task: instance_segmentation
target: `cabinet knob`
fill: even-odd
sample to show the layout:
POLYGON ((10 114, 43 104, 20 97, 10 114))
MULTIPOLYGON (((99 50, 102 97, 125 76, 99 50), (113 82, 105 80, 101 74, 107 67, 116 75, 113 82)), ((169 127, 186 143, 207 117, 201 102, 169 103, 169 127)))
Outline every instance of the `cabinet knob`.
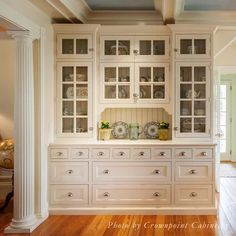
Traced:
POLYGON ((133 52, 134 54, 138 55, 139 51, 136 49, 134 49, 133 52))
POLYGON ((89 48, 88 51, 91 52, 95 50, 93 48, 89 48))
POLYGON ((106 197, 110 197, 110 194, 108 192, 104 192, 103 196, 106 197))
POLYGON ((82 156, 83 154, 84 153, 80 151, 78 152, 77 153, 78 156, 82 156))
POLYGON ((73 193, 72 192, 68 192, 70 193, 67 193, 68 198, 69 197, 73 197, 73 193))
POLYGON ((144 156, 145 153, 142 151, 138 154, 141 156, 144 156))
POLYGON ((158 197, 160 196, 160 193, 159 192, 155 192, 153 195, 153 196, 158 197))
POLYGON ((201 156, 207 156, 207 152, 203 152, 202 151, 201 156))
POLYGON ((164 152, 160 152, 160 156, 166 156, 166 153, 164 152))
POLYGON ((62 156, 64 154, 61 152, 57 152, 56 155, 58 156, 62 156))
POLYGON ((122 151, 118 154, 121 156, 124 156, 125 153, 122 151))
POLYGON ((104 152, 98 152, 97 156, 98 155, 99 156, 103 156, 104 154, 104 152))
POLYGON ((195 192, 191 192, 190 195, 190 197, 196 197, 197 195, 197 193, 195 192))
POLYGON ((140 97, 139 96, 139 94, 137 93, 133 93, 133 97, 136 98, 140 97))
POLYGON ((102 172, 105 174, 109 174, 110 173, 109 169, 106 169, 102 172))
POLYGON ((176 48, 174 48, 174 52, 178 52, 178 49, 176 48))
POLYGON ((184 151, 180 153, 180 156, 186 156, 186 151, 185 153, 184 151))
POLYGON ((73 173, 73 169, 72 171, 71 169, 67 171, 68 174, 72 174, 73 173))
POLYGON ((160 170, 156 169, 158 170, 154 170, 155 175, 156 174, 160 174, 160 170))
POLYGON ((174 131, 178 131, 178 127, 174 127, 174 131))
POLYGON ((193 169, 189 171, 191 175, 192 174, 196 174, 197 172, 197 171, 193 169))

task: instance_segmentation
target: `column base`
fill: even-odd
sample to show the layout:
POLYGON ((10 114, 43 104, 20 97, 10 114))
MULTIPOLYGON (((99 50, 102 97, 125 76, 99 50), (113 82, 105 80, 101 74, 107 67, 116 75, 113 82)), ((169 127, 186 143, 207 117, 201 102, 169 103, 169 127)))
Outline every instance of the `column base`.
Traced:
POLYGON ((42 218, 36 218, 36 219, 32 225, 27 226, 23 227, 25 226, 15 228, 11 226, 11 224, 7 227, 4 229, 4 233, 7 234, 25 233, 30 233, 32 232, 41 224, 47 219, 48 215, 42 218))

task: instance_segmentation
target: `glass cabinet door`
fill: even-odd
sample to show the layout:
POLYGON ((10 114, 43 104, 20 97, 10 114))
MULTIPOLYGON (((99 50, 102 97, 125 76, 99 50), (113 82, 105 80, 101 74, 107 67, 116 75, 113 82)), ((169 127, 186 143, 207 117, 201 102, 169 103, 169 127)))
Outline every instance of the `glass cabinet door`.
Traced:
POLYGON ((195 58, 209 58, 210 56, 210 35, 177 35, 176 38, 176 50, 175 48, 176 54, 176 58, 190 58, 188 57, 195 58))
POLYGON ((138 102, 148 102, 146 101, 153 102, 168 102, 169 98, 168 93, 169 95, 169 73, 168 75, 169 69, 169 65, 164 63, 136 63, 136 69, 135 67, 136 76, 137 74, 136 79, 138 79, 135 84, 136 84, 136 91, 139 98, 138 102))
POLYGON ((58 112, 60 120, 58 120, 60 134, 65 134, 70 135, 75 134, 83 136, 89 136, 92 130, 88 127, 91 127, 91 100, 90 96, 91 72, 91 67, 90 63, 58 63, 58 75, 59 80, 58 87, 58 94, 60 97, 58 100, 58 112))
POLYGON ((101 85, 103 96, 103 101, 108 101, 110 102, 115 101, 126 102, 131 100, 131 97, 133 89, 133 81, 130 80, 133 79, 133 64, 125 63, 102 63, 101 66, 101 85))
POLYGON ((92 58, 93 54, 92 43, 92 36, 90 35, 75 35, 59 34, 57 37, 57 46, 58 44, 57 52, 57 56, 60 58, 92 58))
POLYGON ((177 66, 178 77, 177 90, 177 102, 176 106, 177 110, 177 131, 179 135, 186 136, 196 136, 204 134, 209 135, 209 123, 210 101, 209 103, 210 95, 210 89, 209 85, 210 77, 210 65, 206 64, 201 64, 197 63, 193 64, 187 63, 179 63, 177 66))

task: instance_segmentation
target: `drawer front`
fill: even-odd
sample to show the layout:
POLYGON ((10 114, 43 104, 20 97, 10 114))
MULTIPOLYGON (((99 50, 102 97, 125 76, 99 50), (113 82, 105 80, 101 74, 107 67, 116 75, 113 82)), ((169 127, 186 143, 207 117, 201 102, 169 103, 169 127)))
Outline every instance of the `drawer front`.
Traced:
POLYGON ((72 148, 71 151, 71 158, 74 159, 88 159, 89 157, 89 149, 87 148, 72 148))
POLYGON ((153 150, 152 148, 151 158, 154 159, 160 159, 162 160, 167 159, 171 159, 171 149, 164 149, 154 148, 153 150))
POLYGON ((57 163, 59 162, 52 162, 50 165, 50 183, 59 183, 57 184, 66 183, 83 183, 88 181, 88 163, 86 162, 66 162, 68 163, 63 162, 57 163))
POLYGON ((213 204, 213 200, 212 185, 176 185, 175 188, 175 204, 180 205, 192 205, 197 204, 195 205, 209 204, 213 204))
POLYGON ((199 181, 212 181, 212 163, 210 162, 176 162, 175 165, 175 180, 178 181, 190 182, 199 181))
POLYGON ((179 148, 175 149, 175 155, 174 155, 176 159, 192 159, 192 149, 190 148, 179 148))
POLYGON ((130 159, 130 149, 123 149, 125 148, 121 149, 119 148, 116 148, 112 149, 112 158, 115 159, 119 159, 126 160, 130 159))
POLYGON ((109 159, 110 157, 110 149, 102 148, 94 148, 96 149, 92 149, 92 158, 95 159, 109 159))
POLYGON ((132 158, 136 160, 150 159, 151 155, 151 151, 150 149, 140 148, 137 148, 133 149, 133 151, 132 158))
POLYGON ((152 181, 159 182, 163 181, 164 182, 169 182, 171 178, 171 164, 168 162, 156 162, 152 163, 142 162, 143 163, 137 162, 124 162, 126 163, 118 162, 93 162, 93 181, 98 182, 108 181, 106 182, 118 181, 123 182, 121 181, 130 182, 128 181, 137 182, 143 181, 147 182, 152 181))
POLYGON ((213 159, 213 149, 207 148, 196 148, 194 151, 194 159, 204 160, 205 159, 213 159))
POLYGON ((80 205, 88 205, 88 186, 86 185, 51 185, 50 188, 50 203, 53 205, 73 205, 77 207, 80 205))
POLYGON ((68 149, 64 148, 51 148, 50 151, 50 158, 55 159, 68 159, 69 157, 69 153, 68 149))
POLYGON ((116 205, 128 204, 137 205, 160 204, 170 204, 170 196, 171 198, 170 190, 170 186, 168 185, 112 185, 93 185, 93 204, 103 204, 107 205, 111 204, 116 205))

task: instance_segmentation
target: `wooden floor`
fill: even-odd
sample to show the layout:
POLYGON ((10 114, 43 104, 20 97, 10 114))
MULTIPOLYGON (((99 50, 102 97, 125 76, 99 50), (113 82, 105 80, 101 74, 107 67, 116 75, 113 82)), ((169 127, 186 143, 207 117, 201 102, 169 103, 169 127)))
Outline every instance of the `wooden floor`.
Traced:
MULTIPOLYGON (((236 236, 236 178, 221 177, 221 189, 218 216, 135 216, 131 215, 127 216, 51 216, 30 235, 34 236, 127 236, 191 236, 211 236, 215 235, 222 236, 236 236)), ((5 213, 0 214, 0 236, 4 235, 3 230, 9 223, 12 217, 11 208, 10 205, 5 213)), ((28 234, 20 234, 24 236, 28 234)))

